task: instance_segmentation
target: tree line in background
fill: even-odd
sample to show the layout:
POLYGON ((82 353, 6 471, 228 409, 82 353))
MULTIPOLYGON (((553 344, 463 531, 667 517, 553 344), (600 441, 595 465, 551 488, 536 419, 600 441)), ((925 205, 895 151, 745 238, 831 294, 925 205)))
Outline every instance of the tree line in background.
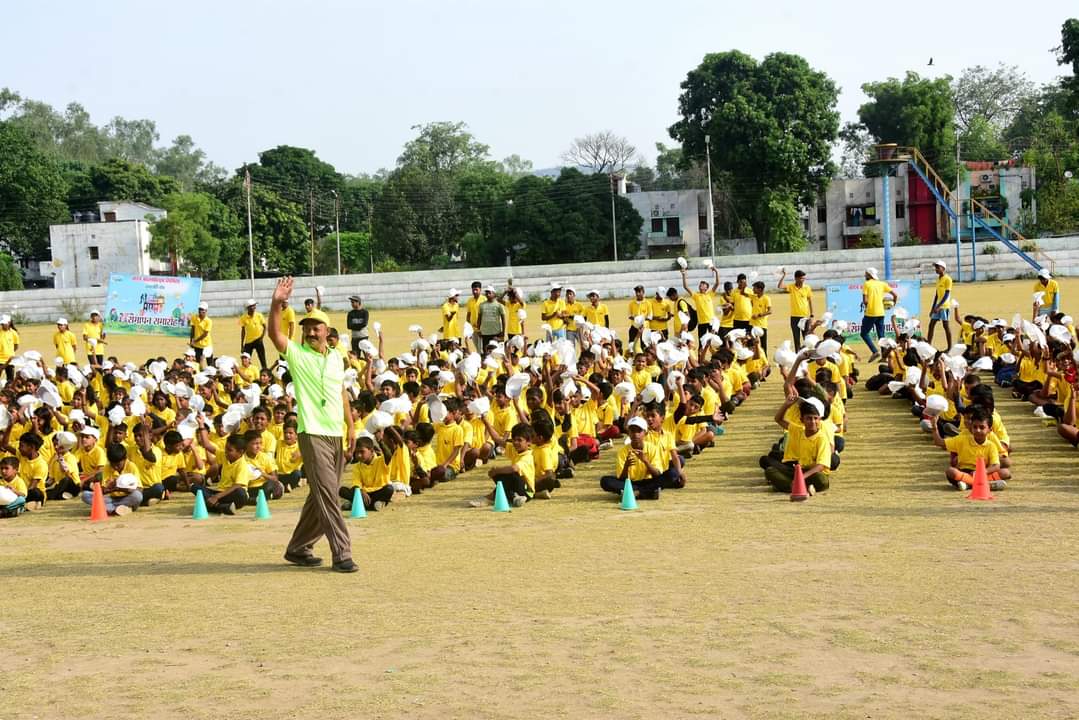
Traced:
MULTIPOLYGON (((836 174, 859 176, 872 143, 887 142, 918 146, 946 180, 956 179, 955 142, 965 160, 1021 159, 1037 169, 1038 223, 1022 229, 1030 235, 1076 231, 1079 221, 1079 166, 1079 19, 1064 22, 1056 59, 1072 74, 1038 88, 1016 67, 968 68, 958 77, 925 78, 915 73, 862 85, 869 100, 859 108, 859 121, 839 126, 836 83, 795 54, 773 53, 759 61, 737 50, 707 55, 681 85, 677 120, 668 131, 676 146, 657 143, 655 167, 646 164, 629 142, 609 130, 578 137, 563 156, 566 166, 554 177, 534 174, 531 163, 514 155, 497 162, 464 123, 438 122, 417 126, 393 168, 370 175, 344 175, 309 149, 283 145, 260 153, 257 161, 230 172, 212 163, 186 134, 163 146, 153 121, 116 118, 99 128, 75 102, 60 111, 7 89, 0 90, 0 245, 19 258, 48 259, 48 224, 70 221, 72 212, 95 209, 97 200, 134 200, 165 208, 169 217, 153 224, 151 254, 158 259, 179 259, 180 271, 218 280, 247 276, 247 179, 249 175, 255 269, 262 273, 328 273, 336 271, 339 227, 341 264, 345 272, 437 267, 457 262, 472 266, 605 260, 612 256, 612 176, 622 175, 645 191, 706 188, 706 151, 710 155, 717 238, 754 236, 761 252, 798 250, 806 245, 797 208, 812 205, 836 174)), ((636 254, 643 220, 624 197, 613 196, 619 258, 636 254)))

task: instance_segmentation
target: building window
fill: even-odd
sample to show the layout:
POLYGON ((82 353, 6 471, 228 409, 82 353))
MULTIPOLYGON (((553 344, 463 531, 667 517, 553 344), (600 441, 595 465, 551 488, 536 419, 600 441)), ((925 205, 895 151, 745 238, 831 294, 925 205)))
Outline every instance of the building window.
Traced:
POLYGON ((817 211, 817 223, 825 223, 827 220, 827 210, 826 206, 818 206, 817 211))
POLYGON ((667 237, 680 237, 681 233, 680 232, 679 218, 675 217, 666 218, 666 233, 667 237))
POLYGON ((653 218, 651 221, 651 232, 656 233, 662 233, 664 229, 663 220, 660 218, 653 218))
POLYGON ((708 220, 707 215, 698 215, 698 229, 704 230, 708 230, 708 220))
POLYGON ((895 208, 895 215, 896 219, 905 219, 905 204, 901 202, 897 202, 895 208))
POLYGON ((88 251, 89 249, 89 257, 91 260, 95 260, 99 259, 99 250, 98 246, 89 246, 88 251))
POLYGON ((117 218, 115 212, 104 212, 104 222, 116 222, 117 218))

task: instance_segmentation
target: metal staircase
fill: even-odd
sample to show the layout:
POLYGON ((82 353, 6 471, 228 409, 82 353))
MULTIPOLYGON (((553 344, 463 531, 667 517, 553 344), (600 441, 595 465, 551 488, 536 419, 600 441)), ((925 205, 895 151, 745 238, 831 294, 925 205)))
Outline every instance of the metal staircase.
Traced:
MULTIPOLYGON (((1041 250, 1025 251, 1020 247, 1028 241, 1022 234, 1005 220, 995 214, 979 201, 972 198, 967 200, 969 211, 963 214, 970 217, 972 223, 986 232, 1022 259, 1036 271, 1046 268, 1053 270, 1053 260, 1041 250)), ((918 150, 914 147, 896 147, 896 160, 905 160, 921 178, 939 204, 958 227, 959 218, 955 209, 960 206, 956 201, 955 195, 918 150)))

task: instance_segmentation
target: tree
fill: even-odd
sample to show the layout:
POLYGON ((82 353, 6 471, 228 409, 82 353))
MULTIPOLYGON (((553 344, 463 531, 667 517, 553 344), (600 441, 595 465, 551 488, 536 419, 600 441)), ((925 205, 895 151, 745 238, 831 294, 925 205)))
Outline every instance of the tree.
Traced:
POLYGON ((7 253, 0 253, 0 291, 7 291, 20 290, 24 289, 22 275, 19 269, 11 255, 7 253))
POLYGON ((8 121, 0 122, 0 244, 17 257, 28 259, 49 258, 48 225, 68 220, 66 201, 67 188, 58 163, 52 157, 38 149, 25 129, 8 121))
POLYGON ((475 162, 486 161, 490 147, 476 141, 463 122, 443 122, 412 126, 412 130, 419 130, 417 137, 407 143, 402 154, 398 159, 398 167, 421 171, 432 174, 452 173, 475 162))
POLYGON ((122 159, 131 162, 152 166, 157 158, 155 144, 159 138, 155 123, 151 119, 129 120, 116 116, 104 127, 105 143, 105 151, 108 156, 122 159))
MULTIPOLYGON (((613 259, 613 239, 611 233, 610 179, 605 175, 595 174, 586 175, 573 168, 565 168, 556 180, 531 176, 522 177, 515 182, 510 192, 512 203, 504 203, 493 212, 491 237, 485 246, 485 264, 502 264, 508 256, 514 264, 535 264, 596 261, 613 259)), ((619 257, 626 258, 636 254, 643 220, 626 198, 617 195, 616 206, 619 257)))
POLYGON ((839 132, 840 156, 839 177, 846 178, 864 178, 864 168, 875 141, 863 124, 847 122, 839 132))
POLYGON ((960 136, 960 146, 962 155, 968 159, 982 161, 998 161, 1010 158, 1011 154, 999 128, 983 117, 975 117, 960 136))
POLYGON ((978 118, 999 131, 1008 126, 1022 107, 1036 92, 1035 86, 1017 66, 1007 66, 1002 63, 992 70, 980 65, 964 69, 962 74, 952 85, 955 108, 955 120, 961 133, 969 131, 978 118))
MULTIPOLYGON (((264 185, 253 183, 251 191, 252 229, 256 272, 267 272, 299 275, 311 272, 310 253, 310 236, 303 205, 285 199, 264 185)), ((218 197, 237 218, 246 218, 246 195, 242 176, 238 175, 217 187, 218 197)), ((232 267, 241 278, 248 275, 248 257, 246 237, 239 242, 224 239, 221 254, 222 271, 232 267)))
POLYGON ((179 191, 180 187, 176 180, 169 177, 152 174, 146 166, 117 158, 112 158, 104 162, 93 166, 89 173, 90 181, 97 198, 103 200, 126 200, 160 206, 168 196, 179 191))
MULTIPOLYGON (((351 232, 341 231, 340 236, 340 246, 342 270, 344 274, 369 272, 373 261, 374 248, 369 234, 365 232, 351 232)), ((329 234, 319 240, 316 253, 316 273, 321 274, 335 274, 337 269, 337 234, 329 234)))
POLYGON ((625 138, 615 134, 610 129, 576 138, 562 156, 563 161, 575 168, 586 168, 597 174, 607 174, 621 172, 637 154, 636 148, 625 138))
POLYGON ((500 166, 500 171, 514 180, 525 175, 533 174, 533 164, 531 161, 522 159, 518 154, 512 154, 501 161, 500 166))
POLYGON ((221 250, 225 241, 238 239, 242 227, 239 218, 218 199, 205 193, 192 192, 188 193, 175 193, 166 197, 162 205, 168 212, 166 217, 151 223, 150 230, 152 237, 149 252, 155 259, 171 261, 179 271, 207 278, 215 278, 220 268, 221 250))
POLYGON ((950 84, 951 78, 947 76, 936 79, 921 78, 917 73, 908 72, 903 80, 891 78, 881 82, 866 83, 861 87, 870 100, 858 109, 860 120, 877 142, 916 147, 944 178, 954 178, 958 169, 954 165, 954 109, 950 84))
POLYGON ((705 154, 705 135, 710 135, 712 171, 728 173, 735 183, 734 204, 739 215, 749 220, 761 252, 769 251, 769 239, 775 236, 770 222, 783 218, 776 212, 774 192, 807 205, 813 203, 834 173, 830 150, 838 132, 839 116, 835 109, 839 91, 833 81, 795 54, 774 53, 759 62, 739 51, 708 54, 699 66, 687 74, 679 101, 680 120, 670 127, 671 136, 681 142, 685 160, 703 162, 705 154))
POLYGON ((184 191, 193 190, 197 182, 210 183, 223 179, 225 173, 224 169, 206 160, 205 152, 197 147, 189 135, 184 134, 176 137, 169 147, 157 151, 154 166, 155 173, 174 177, 184 191))

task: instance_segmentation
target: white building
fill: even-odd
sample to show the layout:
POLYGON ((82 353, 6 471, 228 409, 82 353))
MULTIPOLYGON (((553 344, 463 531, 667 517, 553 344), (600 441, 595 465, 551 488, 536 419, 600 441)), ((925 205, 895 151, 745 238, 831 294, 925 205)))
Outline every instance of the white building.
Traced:
POLYGON ((709 256, 710 244, 707 219, 708 209, 707 189, 692 190, 635 192, 632 184, 627 188, 620 187, 620 194, 631 203, 644 220, 640 237, 641 247, 638 256, 648 258, 709 256))
POLYGON ((151 259, 149 253, 150 240, 149 221, 166 217, 165 210, 137 202, 110 201, 98 203, 98 213, 80 213, 77 218, 86 221, 50 226, 50 241, 52 260, 49 264, 56 288, 94 287, 107 285, 110 273, 141 274, 165 274, 171 271, 169 264, 151 259))

